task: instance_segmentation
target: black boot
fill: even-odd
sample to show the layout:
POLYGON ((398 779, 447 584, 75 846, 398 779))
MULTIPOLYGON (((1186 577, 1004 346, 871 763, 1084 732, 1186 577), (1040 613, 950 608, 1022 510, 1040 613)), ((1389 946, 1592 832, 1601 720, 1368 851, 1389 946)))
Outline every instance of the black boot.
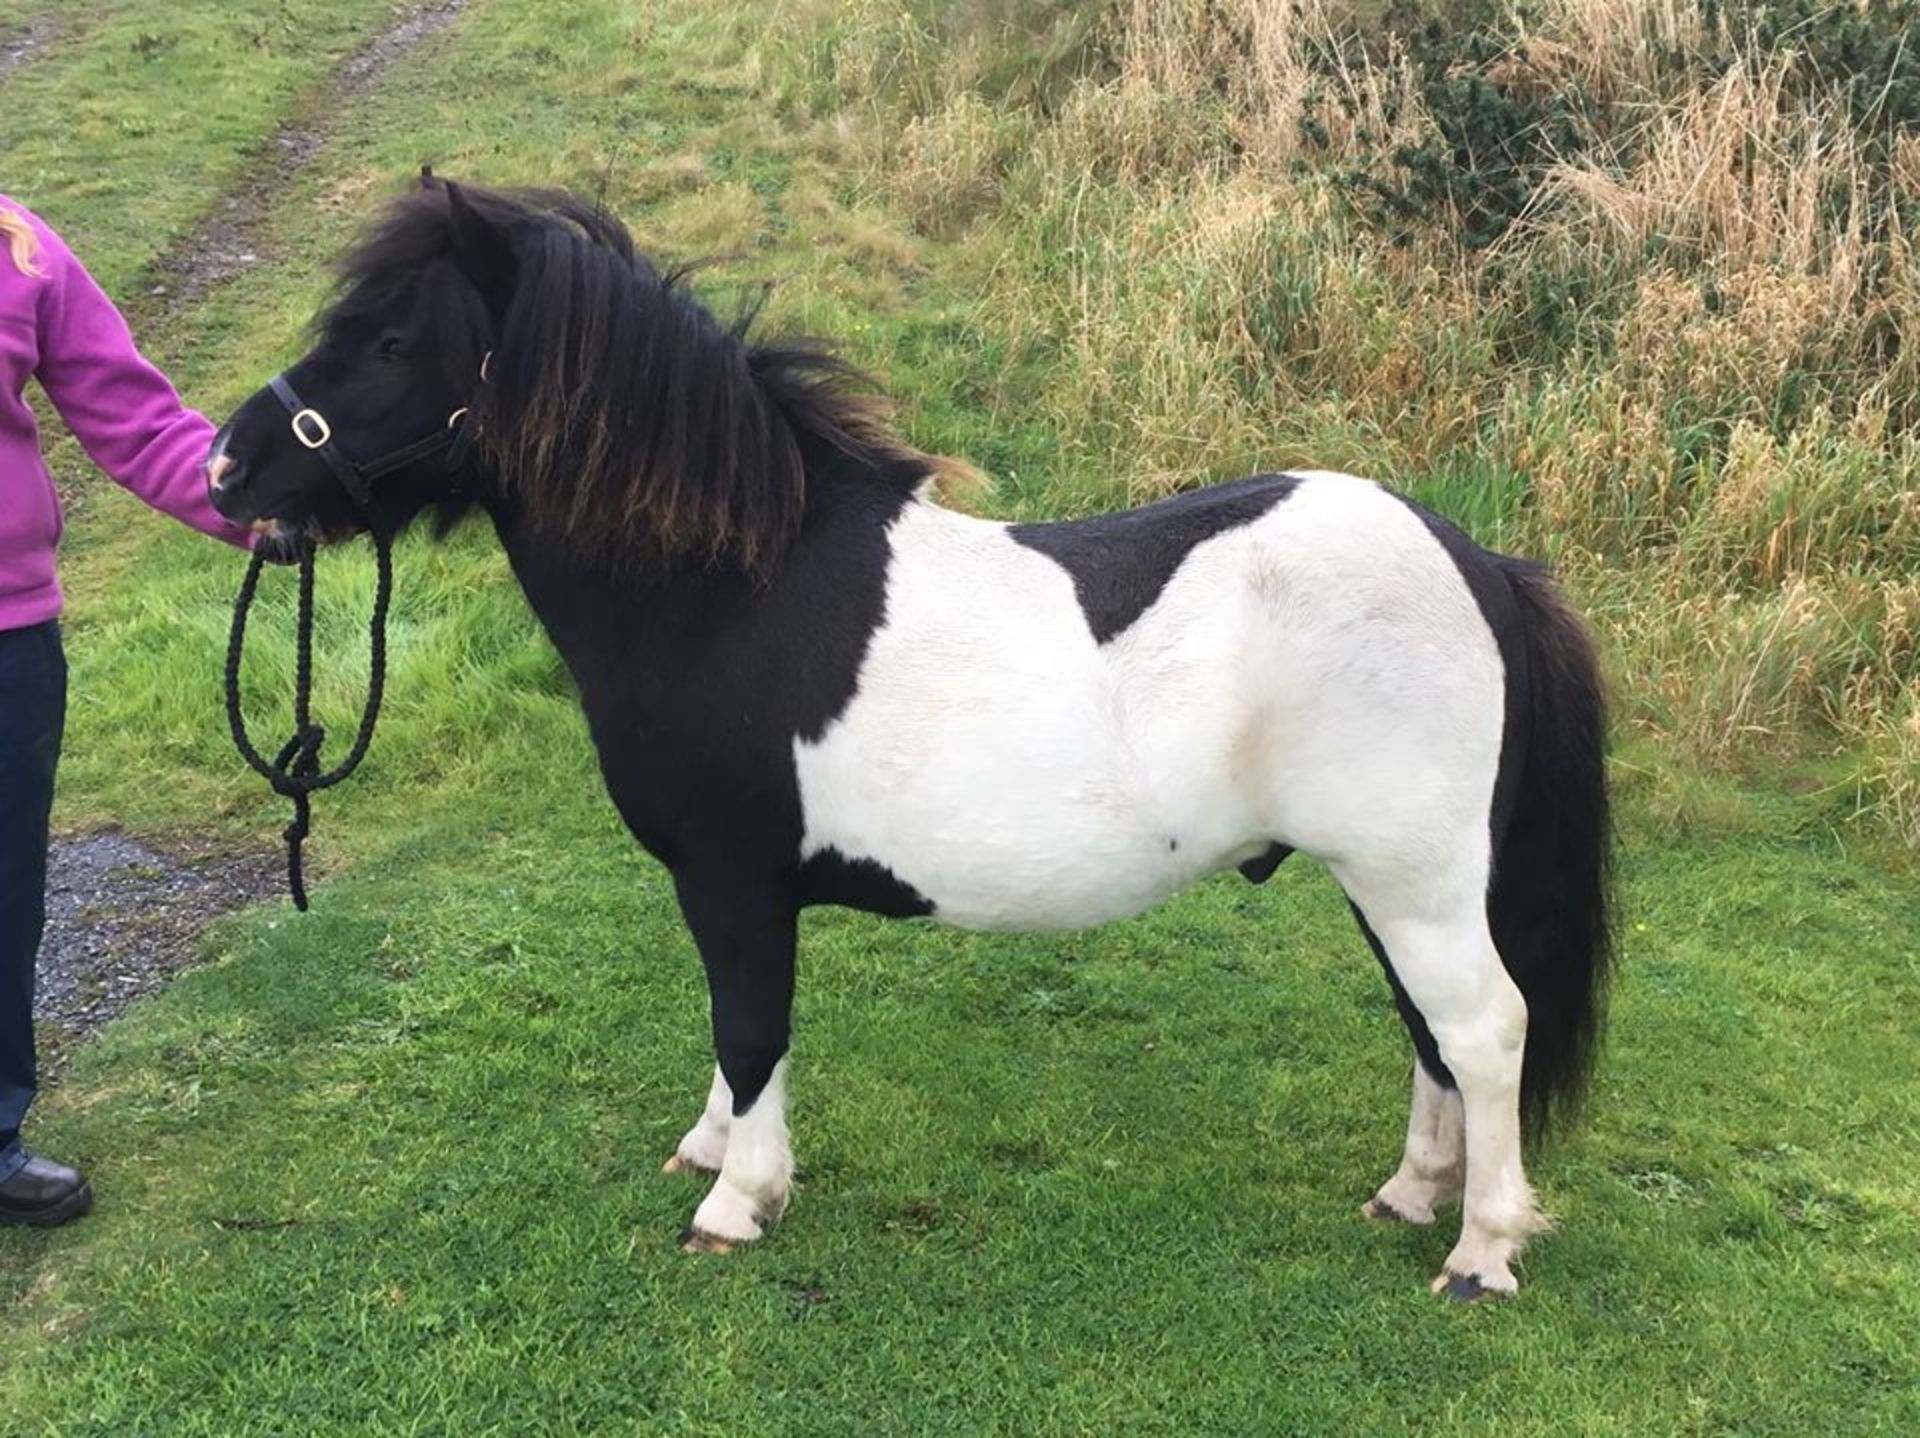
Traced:
POLYGON ((0 1225, 57 1226, 84 1215, 92 1206, 92 1196, 88 1184, 78 1171, 37 1156, 30 1156, 24 1166, 5 1180, 0 1180, 0 1225))

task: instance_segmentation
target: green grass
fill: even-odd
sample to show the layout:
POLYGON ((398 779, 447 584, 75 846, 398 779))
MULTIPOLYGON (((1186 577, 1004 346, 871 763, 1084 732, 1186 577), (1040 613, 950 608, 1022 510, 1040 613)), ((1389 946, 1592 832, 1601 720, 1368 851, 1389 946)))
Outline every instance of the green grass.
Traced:
MULTIPOLYGON (((792 1122, 806 1183, 769 1243, 723 1261, 685 1259, 672 1246, 699 1189, 656 1172, 705 1093, 705 989, 662 876, 624 835, 603 796, 569 687, 483 532, 441 546, 403 545, 389 712, 363 775, 320 802, 315 854, 330 879, 305 918, 277 904, 220 924, 204 966, 85 1046, 36 1115, 35 1140, 90 1167, 102 1198, 97 1216, 58 1234, 0 1233, 0 1433, 1136 1433, 1895 1434, 1920 1428, 1920 1084, 1914 1082, 1920 903, 1910 872, 1835 824, 1832 795, 1741 790, 1678 768, 1646 738, 1622 752, 1625 928, 1613 1038, 1585 1129, 1536 1158, 1533 1176, 1565 1227, 1531 1251, 1517 1302, 1451 1310, 1425 1293, 1451 1234, 1364 1224, 1357 1205, 1398 1159, 1407 1056, 1383 988, 1329 880, 1297 861, 1259 890, 1228 876, 1136 922, 1070 938, 992 938, 824 912, 806 919, 792 1122)), ((726 18, 683 7, 481 1, 425 62, 363 95, 314 169, 287 183, 260 266, 151 339, 190 395, 217 411, 295 351, 329 257, 365 210, 427 158, 453 176, 598 185, 653 245, 732 252, 709 282, 720 299, 775 278, 775 317, 841 336, 904 397, 913 438, 988 463, 1000 512, 1047 512, 1058 441, 1044 414, 1005 399, 1025 357, 981 346, 972 252, 918 235, 843 172, 834 137, 762 105, 726 18)), ((70 445, 55 460, 82 497, 66 559, 76 694, 59 818, 268 841, 280 814, 225 746, 217 674, 237 562, 88 479, 70 445)), ((9 184, 124 284, 196 219, 191 190, 237 173, 248 145, 313 84, 318 68, 132 68, 121 49, 141 7, 104 7, 74 41, 15 77, 55 95, 61 74, 120 76, 136 105, 245 109, 230 135, 183 119, 171 143, 130 156, 105 140, 9 184), (121 200, 154 173, 186 176, 152 216, 131 217, 121 200)), ((343 552, 323 565, 325 707, 343 733, 357 697, 367 562, 343 552)), ((1512 514, 1512 475, 1464 466, 1419 491, 1488 539, 1512 514)), ((257 618, 259 727, 285 692, 286 583, 257 618)), ((0 142, 53 145, 47 111, 14 109, 10 84, 0 142)), ((324 54, 349 52, 385 7, 336 7, 324 54)), ((193 35, 229 6, 190 0, 164 12, 193 35)))
POLYGON ((1911 1063, 1913 894, 1814 842, 1742 841, 1698 849, 1634 843, 1626 878, 1634 901, 1612 1047, 1587 1131, 1535 1165, 1564 1231, 1537 1246, 1517 1302, 1460 1312, 1425 1294, 1446 1235, 1366 1225, 1356 1205, 1396 1158, 1405 1058, 1380 985, 1329 882, 1303 867, 1260 891, 1223 879, 1137 923, 1063 940, 987 938, 823 913, 807 922, 794 1119, 806 1184, 769 1244, 721 1263, 684 1259, 672 1246, 698 1189, 655 1171, 697 1109, 706 1063, 699 970, 659 877, 620 835, 580 765, 546 782, 539 819, 508 793, 404 843, 329 889, 307 919, 262 913, 223 928, 217 959, 83 1053, 41 1131, 50 1146, 89 1158, 104 1197, 100 1214, 69 1234, 0 1239, 20 1261, 9 1325, 22 1336, 0 1396, 49 1433, 342 1431, 1033 1432, 1704 1432, 1911 1431, 1919 1230, 1909 1161, 1920 1118, 1914 1085, 1889 1082, 1911 1063))
POLYGON ((0 152, 6 156, 6 191, 82 232, 87 265, 114 294, 125 295, 137 273, 198 218, 267 137, 278 119, 295 113, 300 99, 391 12, 386 0, 233 0, 223 4, 157 5, 136 0, 86 0, 43 7, 30 1, 22 8, 60 13, 63 28, 38 56, 8 79, 0 115, 0 152))

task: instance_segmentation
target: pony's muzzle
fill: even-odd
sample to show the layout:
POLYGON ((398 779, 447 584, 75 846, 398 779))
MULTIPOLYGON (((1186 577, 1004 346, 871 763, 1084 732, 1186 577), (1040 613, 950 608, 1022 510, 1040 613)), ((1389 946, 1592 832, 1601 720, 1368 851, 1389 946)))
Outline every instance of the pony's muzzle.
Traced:
POLYGON ((239 490, 245 478, 245 465, 229 448, 231 425, 223 425, 217 433, 210 448, 204 465, 209 497, 217 506, 223 497, 229 498, 239 490))

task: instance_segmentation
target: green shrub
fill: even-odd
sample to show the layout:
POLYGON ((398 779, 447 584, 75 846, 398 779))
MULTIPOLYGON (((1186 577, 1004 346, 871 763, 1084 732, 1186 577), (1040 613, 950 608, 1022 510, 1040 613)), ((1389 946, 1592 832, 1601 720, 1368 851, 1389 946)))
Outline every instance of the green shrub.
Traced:
MULTIPOLYGON (((1511 19, 1484 0, 1392 0, 1378 25, 1350 29, 1343 45, 1322 48, 1320 58, 1330 73, 1360 62, 1378 65, 1402 54, 1415 73, 1419 96, 1433 127, 1424 140, 1384 148, 1340 177, 1359 215, 1401 244, 1434 227, 1450 232, 1469 250, 1490 247, 1532 203, 1552 164, 1583 152, 1593 140, 1592 106, 1578 87, 1552 83, 1548 72, 1534 70, 1526 42, 1510 28, 1511 19)), ((1310 108, 1302 123, 1308 142, 1320 141, 1326 132, 1310 108)))

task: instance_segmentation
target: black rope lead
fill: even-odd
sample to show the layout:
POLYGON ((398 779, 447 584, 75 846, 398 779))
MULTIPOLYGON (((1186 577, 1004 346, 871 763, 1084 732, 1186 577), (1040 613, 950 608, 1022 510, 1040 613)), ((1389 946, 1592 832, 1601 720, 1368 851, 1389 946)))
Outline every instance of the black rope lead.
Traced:
POLYGON ((303 844, 310 831, 312 793, 337 785, 357 768, 371 743, 383 697, 386 662, 386 628, 392 585, 390 541, 377 528, 373 533, 377 574, 376 593, 369 629, 370 670, 368 696, 355 740, 347 756, 332 770, 322 771, 320 757, 326 731, 311 719, 314 606, 314 548, 310 544, 300 555, 294 733, 271 762, 251 742, 243 718, 240 674, 247 622, 266 560, 256 548, 236 599, 226 664, 226 703, 230 731, 242 758, 280 794, 292 800, 295 815, 283 832, 288 848, 288 881, 295 907, 304 913, 308 907, 303 868, 303 844))
MULTIPOLYGON (((240 676, 247 620, 265 560, 256 548, 235 603, 225 674, 229 728, 241 756, 280 794, 293 800, 294 818, 286 829, 289 885, 297 910, 308 909, 302 862, 303 844, 310 830, 312 794, 345 780, 365 757, 378 717, 385 682, 386 628, 392 583, 390 539, 378 517, 371 482, 439 454, 446 474, 456 476, 470 458, 477 431, 468 405, 453 410, 443 427, 370 460, 356 461, 335 438, 330 422, 301 398, 286 373, 274 376, 266 387, 287 411, 293 436, 325 463, 359 511, 374 541, 378 583, 369 631, 370 669, 368 696, 355 742, 345 759, 334 769, 322 772, 320 754, 326 734, 311 717, 314 599, 314 548, 307 544, 300 556, 294 734, 270 763, 252 745, 243 720, 240 676)), ((486 384, 490 350, 480 360, 480 382, 486 384)))

